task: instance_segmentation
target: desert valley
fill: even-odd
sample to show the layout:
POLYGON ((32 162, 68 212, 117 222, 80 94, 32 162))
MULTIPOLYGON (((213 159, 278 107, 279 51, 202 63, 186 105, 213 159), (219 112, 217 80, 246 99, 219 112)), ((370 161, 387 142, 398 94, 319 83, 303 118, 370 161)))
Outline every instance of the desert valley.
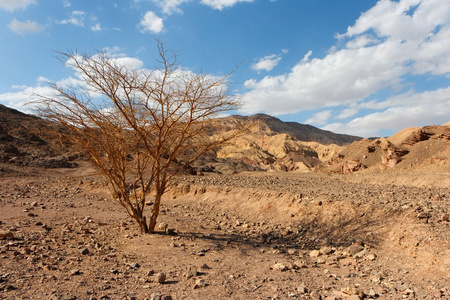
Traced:
POLYGON ((0 299, 337 299, 450 299, 450 123, 405 129, 389 137, 368 139, 324 131, 308 125, 283 122, 269 115, 233 116, 214 120, 217 129, 212 135, 231 130, 238 124, 244 124, 248 131, 230 143, 203 157, 178 177, 164 196, 158 221, 168 224, 168 234, 161 230, 155 234, 142 234, 120 205, 111 199, 106 182, 86 160, 40 130, 53 124, 0 105, 0 299))

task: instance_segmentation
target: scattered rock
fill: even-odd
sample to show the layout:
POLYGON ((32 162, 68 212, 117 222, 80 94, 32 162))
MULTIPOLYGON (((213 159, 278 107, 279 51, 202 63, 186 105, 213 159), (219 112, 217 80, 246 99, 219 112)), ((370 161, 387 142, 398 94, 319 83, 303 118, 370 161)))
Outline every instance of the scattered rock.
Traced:
POLYGON ((81 248, 83 249, 80 249, 80 253, 83 255, 88 255, 90 253, 89 249, 85 248, 81 248))
POLYGON ((193 288, 195 289, 202 288, 206 286, 207 286, 207 285, 204 279, 200 278, 197 278, 196 280, 193 288))
POLYGON ((79 269, 75 269, 71 271, 70 274, 72 276, 74 276, 81 275, 81 271, 79 269))
POLYGON ((314 257, 312 258, 320 256, 321 254, 319 250, 313 250, 309 253, 310 257, 314 257))
POLYGON ((155 276, 155 282, 159 283, 160 284, 161 284, 165 283, 166 279, 166 277, 165 273, 159 272, 161 273, 157 273, 155 276))
POLYGON ((360 252, 364 250, 364 246, 363 246, 359 244, 353 244, 346 249, 348 251, 349 255, 349 256, 353 256, 360 252))
POLYGON ((273 265, 272 269, 279 271, 287 271, 289 268, 285 265, 281 263, 275 263, 277 264, 273 265))
POLYGON ((428 219, 429 217, 429 215, 425 212, 421 212, 417 214, 416 217, 416 218, 421 219, 428 219))
POLYGON ((130 265, 131 270, 132 269, 138 269, 140 266, 140 264, 136 262, 132 263, 130 265))
POLYGON ((445 222, 449 222, 449 214, 444 213, 441 218, 441 220, 445 222))
POLYGON ((354 287, 345 287, 341 289, 341 292, 347 295, 354 296, 352 295, 359 297, 361 299, 363 296, 364 298, 364 293, 360 290, 354 287))
POLYGON ((184 278, 185 277, 188 279, 192 278, 197 276, 198 272, 196 267, 194 266, 190 266, 186 271, 184 274, 184 278))
POLYGON ((327 255, 331 254, 334 251, 332 247, 328 246, 325 246, 321 247, 320 251, 319 249, 320 254, 327 255))
POLYGON ((297 250, 295 249, 288 249, 287 252, 289 255, 293 255, 297 254, 297 250))
POLYGON ((0 239, 12 239, 14 238, 14 234, 10 231, 1 231, 0 234, 0 239))
POLYGON ((372 261, 376 259, 376 255, 374 254, 369 254, 368 256, 367 254, 367 259, 372 261))

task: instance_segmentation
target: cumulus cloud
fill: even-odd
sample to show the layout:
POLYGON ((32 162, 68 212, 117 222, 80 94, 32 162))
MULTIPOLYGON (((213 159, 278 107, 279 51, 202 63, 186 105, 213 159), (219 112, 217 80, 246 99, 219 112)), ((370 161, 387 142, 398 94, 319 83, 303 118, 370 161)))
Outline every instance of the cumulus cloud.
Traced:
POLYGON ((276 67, 282 58, 278 55, 274 54, 272 55, 266 56, 260 59, 259 61, 252 65, 252 69, 259 72, 263 70, 267 71, 271 71, 274 67, 276 67))
POLYGON ((450 87, 419 93, 410 92, 389 98, 385 101, 378 103, 377 108, 382 108, 381 111, 372 112, 364 116, 353 119, 345 123, 341 122, 331 123, 322 128, 335 132, 346 133, 365 137, 378 136, 382 136, 383 130, 398 131, 404 128, 409 127, 431 125, 441 125, 449 121, 450 111, 450 87))
POLYGON ((28 20, 24 22, 19 21, 14 18, 8 26, 9 29, 16 34, 24 36, 26 34, 37 33, 42 32, 45 28, 41 25, 33 21, 28 20))
MULTIPOLYGON (((382 90, 392 94, 402 92, 406 86, 415 84, 410 79, 411 75, 434 76, 449 76, 450 68, 450 2, 446 0, 403 0, 397 1, 383 0, 361 15, 352 26, 348 27, 346 32, 337 36, 337 45, 345 45, 340 47, 333 45, 327 55, 321 58, 311 58, 311 50, 287 73, 277 76, 266 76, 260 80, 251 79, 244 83, 249 90, 243 95, 244 105, 241 112, 247 114, 264 112, 275 115, 290 114, 301 111, 345 107, 355 103, 362 105, 373 95, 382 90)), ((384 115, 402 112, 392 106, 393 99, 371 104, 385 105, 384 115)), ((336 114, 341 119, 349 118, 357 113, 358 108, 353 108, 336 114)), ((418 106, 410 103, 403 106, 404 110, 413 112, 418 106)), ((426 115, 437 114, 437 107, 432 106, 426 115)), ((428 98, 428 103, 438 101, 433 98, 428 98)), ((346 129, 350 125, 355 123, 347 123, 346 129)), ((362 124, 360 119, 357 124, 362 124)))
POLYGON ((161 33, 164 28, 163 19, 157 16, 154 12, 150 11, 147 11, 141 20, 140 24, 139 22, 139 27, 141 32, 144 33, 148 31, 155 33, 161 33))
POLYGON ((28 5, 33 4, 37 4, 36 0, 0 0, 0 8, 10 12, 12 12, 19 9, 25 9, 28 5))
POLYGON ((214 9, 221 10, 227 7, 231 7, 240 2, 252 2, 255 0, 201 0, 201 3, 210 7, 214 9))

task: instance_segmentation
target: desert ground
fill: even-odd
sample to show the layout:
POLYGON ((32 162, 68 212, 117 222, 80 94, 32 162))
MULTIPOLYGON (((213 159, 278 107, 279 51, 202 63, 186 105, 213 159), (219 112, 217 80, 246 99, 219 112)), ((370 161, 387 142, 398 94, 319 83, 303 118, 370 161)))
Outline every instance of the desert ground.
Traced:
POLYGON ((450 190, 447 184, 449 173, 420 174, 421 181, 412 173, 387 172, 375 174, 354 173, 347 175, 287 172, 245 172, 227 175, 209 174, 180 176, 165 196, 159 221, 168 223, 171 232, 142 235, 121 206, 111 200, 104 180, 91 168, 82 162, 79 167, 50 169, 2 163, 0 171, 0 299, 450 299, 450 190))

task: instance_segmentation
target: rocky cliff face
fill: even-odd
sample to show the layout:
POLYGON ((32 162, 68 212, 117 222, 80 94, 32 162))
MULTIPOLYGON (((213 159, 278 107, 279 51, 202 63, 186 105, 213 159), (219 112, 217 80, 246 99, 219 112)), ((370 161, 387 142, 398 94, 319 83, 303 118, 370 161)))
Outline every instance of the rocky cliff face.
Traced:
POLYGON ((404 170, 413 169, 416 171, 424 170, 422 171, 447 172, 450 170, 450 127, 444 125, 442 126, 435 125, 431 126, 408 128, 402 130, 388 138, 380 138, 373 141, 365 139, 353 143, 349 145, 331 159, 329 165, 328 170, 336 173, 350 173, 361 170, 381 172, 393 169, 398 170, 404 170))

